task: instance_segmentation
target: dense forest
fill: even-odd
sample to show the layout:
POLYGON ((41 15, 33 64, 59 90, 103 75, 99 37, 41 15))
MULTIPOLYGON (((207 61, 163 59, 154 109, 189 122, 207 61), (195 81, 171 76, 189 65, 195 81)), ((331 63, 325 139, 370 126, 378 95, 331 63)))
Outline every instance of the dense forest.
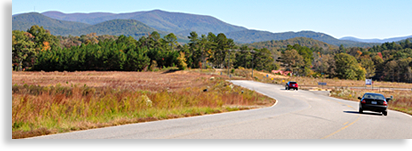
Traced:
POLYGON ((247 47, 243 47, 239 51, 232 39, 228 39, 223 33, 216 35, 210 32, 206 35, 199 36, 196 32, 191 32, 189 37, 190 41, 188 44, 180 45, 175 35, 171 33, 162 38, 158 32, 154 31, 147 36, 143 36, 137 40, 130 36, 108 36, 110 35, 96 36, 96 33, 79 36, 69 36, 67 37, 50 35, 50 32, 36 25, 25 31, 13 31, 13 70, 58 71, 83 71, 87 70, 110 71, 144 71, 175 66, 181 69, 190 68, 221 68, 247 66, 251 69, 252 57, 257 59, 253 60, 255 69, 270 71, 278 67, 271 56, 271 52, 264 48, 251 50, 247 47), (240 54, 241 51, 246 53, 240 54))
POLYGON ((411 70, 412 64, 412 45, 408 39, 397 43, 393 42, 388 44, 388 42, 368 48, 364 48, 354 47, 346 48, 341 45, 337 51, 327 54, 314 54, 313 68, 315 72, 325 73, 331 78, 335 77, 347 79, 360 79, 371 78, 374 80, 381 80, 397 82, 412 82, 412 74, 411 70))
POLYGON ((128 36, 102 35, 98 36, 94 33, 78 36, 55 36, 43 28, 36 25, 26 31, 14 30, 12 37, 12 64, 13 70, 56 71, 84 71, 88 70, 107 71, 151 71, 174 66, 180 69, 191 68, 251 68, 269 71, 281 68, 292 71, 294 76, 305 76, 362 80, 366 78, 377 80, 404 82, 412 82, 412 44, 408 39, 400 42, 385 43, 366 48, 360 47, 329 47, 325 49, 328 45, 320 43, 310 47, 304 45, 312 41, 305 39, 292 45, 283 41, 271 41, 271 47, 253 48, 247 45, 237 46, 232 39, 228 38, 222 32, 216 35, 211 32, 199 36, 196 32, 191 32, 187 38, 191 41, 186 44, 178 44, 176 35, 170 33, 162 37, 156 30, 151 33, 138 39, 128 36))

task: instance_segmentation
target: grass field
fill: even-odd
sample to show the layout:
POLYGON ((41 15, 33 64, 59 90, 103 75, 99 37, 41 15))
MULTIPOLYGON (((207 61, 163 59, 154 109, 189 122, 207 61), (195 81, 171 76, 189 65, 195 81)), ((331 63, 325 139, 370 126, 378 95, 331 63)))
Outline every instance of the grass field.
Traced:
POLYGON ((164 72, 13 72, 12 79, 12 138, 21 138, 102 127, 141 122, 224 112, 261 107, 274 105, 275 100, 252 91, 233 85, 226 81, 229 77, 198 72, 169 70, 164 72))

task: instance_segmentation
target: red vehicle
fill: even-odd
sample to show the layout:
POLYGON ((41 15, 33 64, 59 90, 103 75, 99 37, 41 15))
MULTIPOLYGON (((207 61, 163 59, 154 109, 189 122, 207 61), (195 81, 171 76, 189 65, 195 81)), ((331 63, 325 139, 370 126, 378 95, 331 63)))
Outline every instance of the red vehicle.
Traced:
POLYGON ((297 82, 292 81, 288 81, 290 82, 286 83, 285 88, 285 90, 288 90, 293 89, 298 90, 298 86, 297 82))

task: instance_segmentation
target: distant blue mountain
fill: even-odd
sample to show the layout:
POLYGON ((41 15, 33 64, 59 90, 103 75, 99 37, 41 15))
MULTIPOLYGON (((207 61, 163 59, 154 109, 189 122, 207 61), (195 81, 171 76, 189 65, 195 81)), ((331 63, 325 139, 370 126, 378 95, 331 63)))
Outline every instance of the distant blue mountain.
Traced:
MULTIPOLYGON (((209 31, 215 34, 224 33, 228 38, 232 38, 236 43, 249 43, 274 40, 285 40, 298 37, 303 37, 310 38, 338 46, 342 45, 346 47, 351 47, 355 46, 362 47, 371 47, 380 43, 372 41, 358 41, 359 39, 349 37, 338 39, 326 34, 312 31, 287 32, 279 33, 274 33, 266 31, 250 30, 244 27, 229 24, 216 18, 211 16, 172 12, 168 12, 160 10, 153 10, 151 11, 143 11, 128 13, 122 13, 118 14, 98 12, 94 13, 71 13, 67 14, 62 12, 52 11, 41 13, 34 13, 16 14, 12 16, 13 24, 13 30, 26 30, 35 24, 42 26, 53 34, 60 35, 73 35, 88 34, 92 31, 98 34, 108 34, 117 35, 121 34, 134 36, 136 38, 156 30, 162 35, 169 33, 173 33, 182 41, 188 41, 187 37, 191 31, 195 31, 199 34, 207 34, 209 31)), ((401 38, 392 38, 388 41, 397 41, 408 38, 406 36, 401 38)))
POLYGON ((358 42, 373 43, 381 43, 390 42, 394 42, 407 39, 410 38, 412 38, 412 35, 409 36, 401 37, 388 38, 384 39, 361 39, 353 37, 347 36, 349 37, 345 37, 339 39, 341 40, 346 40, 358 42))

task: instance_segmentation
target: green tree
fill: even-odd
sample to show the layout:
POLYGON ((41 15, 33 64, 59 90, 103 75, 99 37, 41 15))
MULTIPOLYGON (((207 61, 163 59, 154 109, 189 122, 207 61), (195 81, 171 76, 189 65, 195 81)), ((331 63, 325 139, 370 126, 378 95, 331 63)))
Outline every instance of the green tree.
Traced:
POLYGON ((170 50, 172 50, 172 52, 177 45, 178 45, 176 36, 172 33, 170 33, 164 37, 165 42, 170 46, 170 50))
POLYGON ((195 44, 196 46, 199 40, 198 35, 195 31, 192 31, 189 35, 188 37, 190 41, 189 46, 194 47, 196 47, 195 44))
POLYGON ((200 39, 199 42, 199 50, 201 54, 202 67, 199 68, 204 68, 206 63, 207 51, 208 51, 207 46, 208 48, 209 43, 206 36, 203 34, 202 34, 200 39))
POLYGON ((274 64, 274 59, 272 58, 271 53, 268 49, 264 48, 260 49, 255 49, 255 58, 257 59, 254 59, 255 63, 254 63, 257 70, 263 70, 270 71, 275 69, 276 67, 275 62, 274 64))
MULTIPOLYGON (((211 58, 211 60, 214 64, 215 66, 219 66, 222 68, 224 68, 225 59, 230 58, 228 59, 232 58, 229 56, 228 58, 229 49, 231 49, 235 47, 235 43, 234 43, 233 39, 228 39, 223 33, 219 33, 215 39, 216 46, 211 58)), ((214 35, 208 34, 211 35, 210 37, 214 37, 213 36, 214 35)))
POLYGON ((145 69, 145 68, 149 66, 150 62, 150 58, 145 55, 142 51, 143 50, 133 51, 135 50, 131 50, 127 52, 127 60, 125 66, 125 70, 130 71, 141 71, 145 69))
POLYGON ((305 65, 303 57, 300 55, 299 54, 295 49, 290 49, 292 50, 287 50, 283 53, 281 59, 282 57, 283 62, 289 70, 295 73, 301 73, 304 66, 305 65))
POLYGON ((362 67, 366 70, 366 78, 369 78, 375 76, 375 71, 376 69, 374 63, 371 59, 366 57, 362 57, 360 63, 362 67))
POLYGON ((160 35, 157 31, 153 31, 148 37, 147 40, 149 41, 147 42, 150 48, 157 48, 161 47, 161 41, 163 41, 160 36, 160 35))
POLYGON ((383 71, 384 73, 384 75, 388 75, 384 77, 387 79, 385 80, 391 80, 393 82, 395 81, 396 73, 395 74, 398 65, 397 61, 393 60, 392 61, 388 61, 385 65, 384 68, 385 66, 385 70, 383 71))
POLYGON ((346 53, 346 51, 345 47, 341 44, 339 47, 339 52, 342 53, 346 53))
POLYGON ((247 68, 251 68, 252 54, 249 49, 248 46, 244 45, 240 47, 240 52, 238 53, 236 53, 236 64, 234 66, 235 68, 242 67, 247 68))
POLYGON ((196 65, 197 60, 198 60, 196 56, 196 51, 198 51, 199 47, 199 39, 198 34, 194 31, 193 31, 189 34, 188 38, 190 39, 189 46, 190 46, 188 55, 186 57, 188 58, 187 62, 188 60, 188 66, 191 67, 195 67, 196 65))
POLYGON ((32 59, 34 59, 34 58, 36 54, 35 47, 35 43, 31 41, 32 37, 33 36, 29 33, 22 31, 21 31, 16 30, 12 31, 12 61, 13 65, 16 65, 15 70, 19 70, 20 71, 24 68, 29 67, 33 64, 32 59), (22 64, 25 63, 25 65, 22 64))
POLYGON ((366 72, 364 68, 362 68, 355 58, 355 57, 345 53, 338 53, 340 54, 336 54, 334 58, 335 60, 336 69, 335 69, 337 77, 342 79, 361 80, 365 79, 365 76, 366 72))
POLYGON ((26 31, 29 33, 34 36, 34 40, 35 46, 37 50, 35 51, 44 50, 49 50, 54 47, 60 47, 60 43, 57 37, 53 35, 51 35, 49 31, 44 29, 43 27, 39 27, 38 25, 35 25, 26 31))
POLYGON ((298 44, 296 44, 292 46, 290 45, 287 46, 287 50, 291 50, 294 49, 303 57, 304 63, 304 67, 303 65, 300 69, 299 67, 299 74, 306 75, 308 75, 311 71, 312 62, 314 58, 313 57, 313 51, 309 48, 305 46, 301 46, 298 44))

